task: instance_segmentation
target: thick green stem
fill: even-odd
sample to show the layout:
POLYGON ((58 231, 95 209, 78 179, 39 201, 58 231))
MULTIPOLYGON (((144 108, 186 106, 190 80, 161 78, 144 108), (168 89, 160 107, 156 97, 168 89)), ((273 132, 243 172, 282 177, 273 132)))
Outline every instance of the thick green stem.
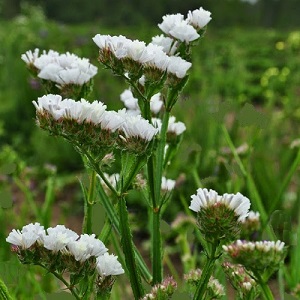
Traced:
POLYGON ((152 156, 148 162, 148 181, 152 203, 152 228, 151 232, 152 250, 153 283, 154 284, 161 282, 163 277, 162 254, 162 248, 160 227, 161 213, 161 181, 163 173, 164 154, 166 142, 166 137, 168 126, 169 118, 170 114, 167 110, 164 115, 160 134, 160 138, 156 154, 156 157, 152 156))
POLYGON ((144 290, 141 282, 141 278, 139 273, 139 269, 137 267, 136 259, 133 245, 132 236, 128 220, 128 214, 125 197, 121 196, 118 200, 119 211, 120 221, 119 226, 120 224, 121 242, 122 246, 125 257, 126 264, 130 281, 134 296, 136 300, 140 299, 144 294, 144 290))
POLYGON ((94 203, 95 186, 96 182, 96 171, 93 170, 91 176, 88 194, 87 197, 83 197, 85 198, 84 209, 84 214, 83 229, 83 233, 92 234, 92 210, 94 203))
POLYGON ((211 250, 211 252, 207 258, 207 260, 204 267, 202 271, 201 277, 194 295, 193 300, 202 300, 204 299, 204 295, 207 289, 207 285, 212 274, 215 262, 217 258, 216 253, 217 248, 217 244, 213 244, 211 250))
POLYGON ((261 274, 256 273, 255 276, 256 277, 259 284, 262 290, 262 293, 264 297, 264 299, 269 300, 274 300, 274 297, 268 285, 262 278, 260 275, 261 274))
POLYGON ((159 283, 161 282, 163 277, 162 256, 162 244, 161 240, 160 221, 160 211, 155 211, 155 209, 153 209, 152 218, 152 250, 153 260, 152 264, 153 270, 153 284, 159 283))

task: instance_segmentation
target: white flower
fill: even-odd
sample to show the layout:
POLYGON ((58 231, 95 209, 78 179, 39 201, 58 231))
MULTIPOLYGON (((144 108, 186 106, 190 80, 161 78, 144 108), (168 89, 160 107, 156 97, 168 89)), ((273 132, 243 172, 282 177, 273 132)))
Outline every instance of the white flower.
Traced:
POLYGON ((186 74, 188 70, 191 66, 192 65, 191 63, 186 61, 180 57, 172 56, 171 56, 168 64, 167 69, 168 72, 173 74, 177 77, 179 78, 183 78, 186 74))
POLYGON ((203 208, 210 206, 212 206, 217 203, 222 203, 235 212, 235 214, 239 217, 238 220, 240 221, 244 220, 248 213, 250 206, 250 202, 248 198, 239 193, 235 194, 230 194, 218 195, 217 192, 211 189, 210 190, 198 188, 197 194, 191 196, 192 199, 191 204, 189 207, 192 211, 199 212, 203 208))
POLYGON ((162 31, 168 35, 173 28, 179 23, 184 20, 184 16, 181 14, 170 14, 172 15, 167 15, 163 16, 163 22, 159 24, 158 25, 158 26, 162 31))
POLYGON ((134 97, 130 89, 127 89, 123 91, 123 92, 120 96, 121 101, 122 101, 127 109, 132 110, 139 110, 138 101, 138 99, 134 97))
POLYGON ((176 181, 171 179, 167 179, 167 178, 163 176, 162 179, 161 185, 161 189, 165 191, 170 191, 174 189, 176 182, 176 181))
POLYGON ((158 130, 151 125, 148 120, 144 119, 139 115, 135 116, 130 115, 126 117, 125 121, 122 125, 122 130, 124 133, 126 138, 134 137, 138 137, 147 141, 148 141, 152 140, 155 135, 157 134, 158 130))
POLYGON ((151 97, 150 102, 150 110, 155 114, 157 114, 161 109, 163 105, 163 101, 161 99, 161 93, 156 93, 158 94, 155 94, 151 97))
POLYGON ((101 128, 104 129, 112 131, 110 132, 114 132, 119 129, 120 129, 125 121, 122 110, 121 110, 117 112, 113 111, 105 111, 101 118, 101 128))
POLYGON ((34 64, 35 60, 38 58, 39 54, 39 50, 40 49, 36 48, 33 53, 31 50, 26 51, 26 53, 21 55, 21 58, 27 65, 34 64))
POLYGON ((197 32, 195 28, 187 23, 187 21, 183 20, 175 25, 169 32, 170 35, 178 40, 179 40, 182 42, 188 43, 193 41, 199 38, 200 36, 197 32))
POLYGON ((250 208, 250 200, 246 197, 241 194, 242 193, 232 194, 228 194, 226 193, 221 197, 220 202, 230 206, 229 207, 233 210, 234 210, 235 214, 239 216, 239 221, 243 221, 248 215, 248 212, 250 208))
POLYGON ((128 47, 132 41, 121 35, 117 36, 103 35, 98 34, 92 39, 101 50, 109 50, 119 59, 123 58, 127 56, 128 47))
POLYGON ((197 29, 200 29, 207 25, 210 22, 211 18, 211 12, 204 10, 201 6, 200 8, 193 11, 189 11, 187 17, 186 21, 197 29))
POLYGON ((182 134, 186 129, 186 127, 184 123, 182 122, 176 122, 176 118, 173 116, 171 116, 169 120, 168 129, 167 131, 170 133, 175 133, 177 136, 182 134))
POLYGON ((29 232, 21 233, 20 230, 16 230, 14 228, 6 239, 6 241, 14 245, 22 247, 22 249, 27 249, 31 246, 37 241, 38 237, 37 235, 31 232, 29 232))
POLYGON ((43 54, 39 57, 34 60, 34 65, 37 69, 41 70, 42 69, 46 66, 51 63, 55 63, 58 57, 59 57, 59 53, 55 51, 51 50, 49 50, 47 54, 46 51, 43 51, 43 54))
POLYGON ((117 259, 119 257, 112 255, 114 254, 109 255, 108 253, 104 253, 104 254, 98 257, 97 256, 96 263, 97 263, 96 268, 100 276, 106 276, 115 275, 119 275, 124 273, 122 266, 117 259))
POLYGON ((22 247, 22 249, 27 249, 31 246, 37 241, 42 241, 45 234, 45 231, 43 226, 42 226, 38 223, 32 224, 32 223, 23 227, 21 231, 13 229, 9 235, 6 239, 6 241, 14 245, 22 247))
POLYGON ((151 43, 158 46, 161 46, 163 51, 167 54, 170 55, 174 55, 177 49, 178 45, 178 41, 175 40, 169 37, 165 37, 162 33, 161 35, 159 35, 152 37, 152 39, 151 43))
POLYGON ((62 225, 57 225, 57 226, 53 228, 51 227, 47 229, 47 233, 49 234, 44 237, 44 247, 49 250, 54 250, 52 251, 57 252, 61 250, 65 250, 65 246, 69 243, 78 239, 78 234, 62 225))
POLYGON ((95 237, 95 234, 90 235, 86 234, 82 234, 79 240, 69 242, 67 245, 69 250, 74 256, 76 261, 84 261, 88 259, 89 257, 94 256, 98 257, 98 256, 102 255, 108 251, 106 250, 108 250, 100 240, 95 237))

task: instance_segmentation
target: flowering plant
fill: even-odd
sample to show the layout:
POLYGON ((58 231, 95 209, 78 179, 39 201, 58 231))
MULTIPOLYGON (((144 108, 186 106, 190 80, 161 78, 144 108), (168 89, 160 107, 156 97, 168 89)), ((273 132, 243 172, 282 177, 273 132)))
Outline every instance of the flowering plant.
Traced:
MULTIPOLYGON (((45 51, 39 56, 39 50, 28 51, 21 57, 32 74, 42 82, 47 94, 32 102, 36 110, 36 124, 50 134, 67 140, 81 155, 90 179, 89 189, 81 183, 84 199, 84 217, 82 231, 80 235, 62 225, 45 229, 38 223, 26 225, 20 230, 13 229, 6 239, 11 244, 21 263, 39 265, 62 281, 76 299, 109 299, 116 276, 125 273, 129 279, 134 299, 169 299, 178 287, 175 278, 164 276, 164 242, 161 230, 162 217, 176 184, 175 180, 167 178, 168 167, 176 153, 186 128, 185 124, 172 115, 172 110, 187 82, 192 65, 192 50, 204 34, 206 26, 211 19, 210 13, 201 8, 188 12, 186 19, 182 14, 166 15, 159 27, 165 35, 154 36, 149 44, 120 35, 116 36, 96 34, 93 39, 99 50, 98 60, 100 64, 125 80, 129 87, 119 97, 126 107, 118 111, 107 110, 107 106, 99 100, 89 101, 88 96, 92 86, 92 77, 96 75, 97 67, 71 53, 61 54, 53 50, 45 51), (129 212, 129 191, 138 187, 143 192, 149 219, 151 271, 133 240, 129 212), (100 203, 105 211, 107 217, 99 237, 93 234, 92 218, 94 206, 100 203), (121 246, 123 250, 118 257, 108 253, 107 245, 111 234, 118 237, 115 247, 121 246), (151 286, 150 293, 146 292, 146 284, 151 286)), ((177 231, 185 257, 189 257, 188 273, 185 277, 188 284, 193 285, 188 294, 194 299, 215 299, 224 296, 224 289, 221 283, 212 277, 215 266, 224 253, 233 257, 236 250, 242 256, 235 262, 243 265, 243 269, 261 287, 265 296, 271 298, 266 282, 273 272, 277 270, 284 257, 284 244, 264 241, 263 247, 251 242, 242 242, 238 240, 243 227, 248 228, 248 236, 255 226, 245 225, 260 215, 253 213, 249 214, 250 200, 240 193, 219 195, 216 191, 200 187, 192 197, 189 209, 196 213, 197 223, 190 215, 173 222, 173 228, 177 231), (192 226, 201 244, 204 262, 203 270, 195 269, 196 259, 192 260, 193 252, 185 239, 188 226, 192 226), (268 275, 262 277, 250 266, 269 251, 272 255, 261 264, 268 275), (253 246, 256 250, 255 256, 248 255, 253 246)), ((261 292, 256 290, 248 296, 254 298, 261 292)), ((7 289, 0 290, 7 294, 7 289)))

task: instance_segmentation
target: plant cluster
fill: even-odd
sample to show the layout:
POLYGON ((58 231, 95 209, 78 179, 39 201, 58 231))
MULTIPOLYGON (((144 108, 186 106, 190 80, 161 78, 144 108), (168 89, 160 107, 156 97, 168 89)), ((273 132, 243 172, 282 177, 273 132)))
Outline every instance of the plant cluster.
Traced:
MULTIPOLYGON (((168 168, 177 152, 186 126, 181 122, 177 122, 172 112, 189 78, 189 71, 192 66, 192 51, 204 34, 206 26, 211 19, 209 12, 201 8, 188 12, 187 17, 180 14, 166 15, 158 27, 166 34, 154 37, 149 44, 123 36, 95 35, 93 40, 99 48, 98 60, 100 64, 125 80, 129 87, 121 96, 127 109, 109 111, 104 103, 96 100, 91 103, 88 98, 92 85, 92 78, 98 69, 86 60, 69 53, 63 54, 50 50, 39 55, 39 50, 26 52, 22 57, 32 73, 45 87, 47 94, 33 101, 36 111, 36 124, 50 134, 67 140, 80 154, 89 175, 89 189, 82 184, 84 203, 83 233, 79 235, 62 225, 46 229, 38 223, 26 225, 21 231, 13 229, 6 240, 12 244, 12 251, 16 252, 21 263, 39 265, 59 278, 77 299, 109 299, 116 276, 125 272, 129 279, 134 299, 170 299, 177 288, 177 282, 171 277, 165 277, 163 265, 164 241, 161 229, 162 217, 168 205, 175 182, 167 178, 168 168), (147 208, 146 214, 149 221, 151 271, 133 240, 129 211, 130 202, 128 194, 138 186, 142 190, 147 208), (93 234, 92 222, 93 208, 100 203, 105 211, 107 219, 98 238, 93 234), (124 253, 119 257, 122 267, 115 255, 109 255, 104 245, 114 233, 117 237, 124 253), (145 289, 146 283, 152 287, 148 294, 145 289), (70 275, 65 279, 65 273, 70 275)), ((285 243, 278 241, 239 241, 241 233, 249 237, 259 228, 259 213, 250 212, 250 200, 239 192, 220 195, 212 189, 198 188, 196 194, 192 195, 189 209, 196 213, 196 223, 184 217, 172 225, 182 237, 183 256, 191 254, 191 246, 184 242, 184 237, 187 233, 185 227, 191 225, 195 228, 195 236, 199 239, 204 263, 202 270, 190 270, 185 279, 192 287, 187 291, 193 300, 222 298, 225 289, 212 275, 221 261, 231 259, 234 264, 224 263, 224 270, 240 298, 247 294, 247 299, 256 299, 260 294, 267 299, 274 299, 267 280, 281 267, 286 255, 285 243)), ((8 290, 0 287, 2 292, 9 297, 8 290)), ((266 222, 265 211, 262 222, 266 222)))

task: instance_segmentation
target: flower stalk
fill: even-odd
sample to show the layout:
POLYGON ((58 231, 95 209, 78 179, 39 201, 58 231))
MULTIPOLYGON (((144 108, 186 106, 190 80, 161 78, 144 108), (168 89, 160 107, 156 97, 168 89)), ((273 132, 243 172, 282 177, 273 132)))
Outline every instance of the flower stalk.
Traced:
POLYGON ((119 210, 120 222, 121 243, 122 245, 129 277, 131 285, 135 299, 139 299, 143 296, 144 292, 139 271, 137 267, 136 259, 134 250, 133 245, 132 236, 129 224, 128 217, 128 213, 126 205, 126 201, 124 196, 121 196, 118 200, 118 206, 119 210))
POLYGON ((219 256, 217 255, 216 254, 218 246, 217 241, 211 245, 211 249, 209 254, 207 255, 207 259, 204 267, 202 271, 202 274, 194 295, 193 300, 199 300, 204 299, 204 295, 207 289, 207 286, 210 278, 212 274, 215 263, 219 256))

